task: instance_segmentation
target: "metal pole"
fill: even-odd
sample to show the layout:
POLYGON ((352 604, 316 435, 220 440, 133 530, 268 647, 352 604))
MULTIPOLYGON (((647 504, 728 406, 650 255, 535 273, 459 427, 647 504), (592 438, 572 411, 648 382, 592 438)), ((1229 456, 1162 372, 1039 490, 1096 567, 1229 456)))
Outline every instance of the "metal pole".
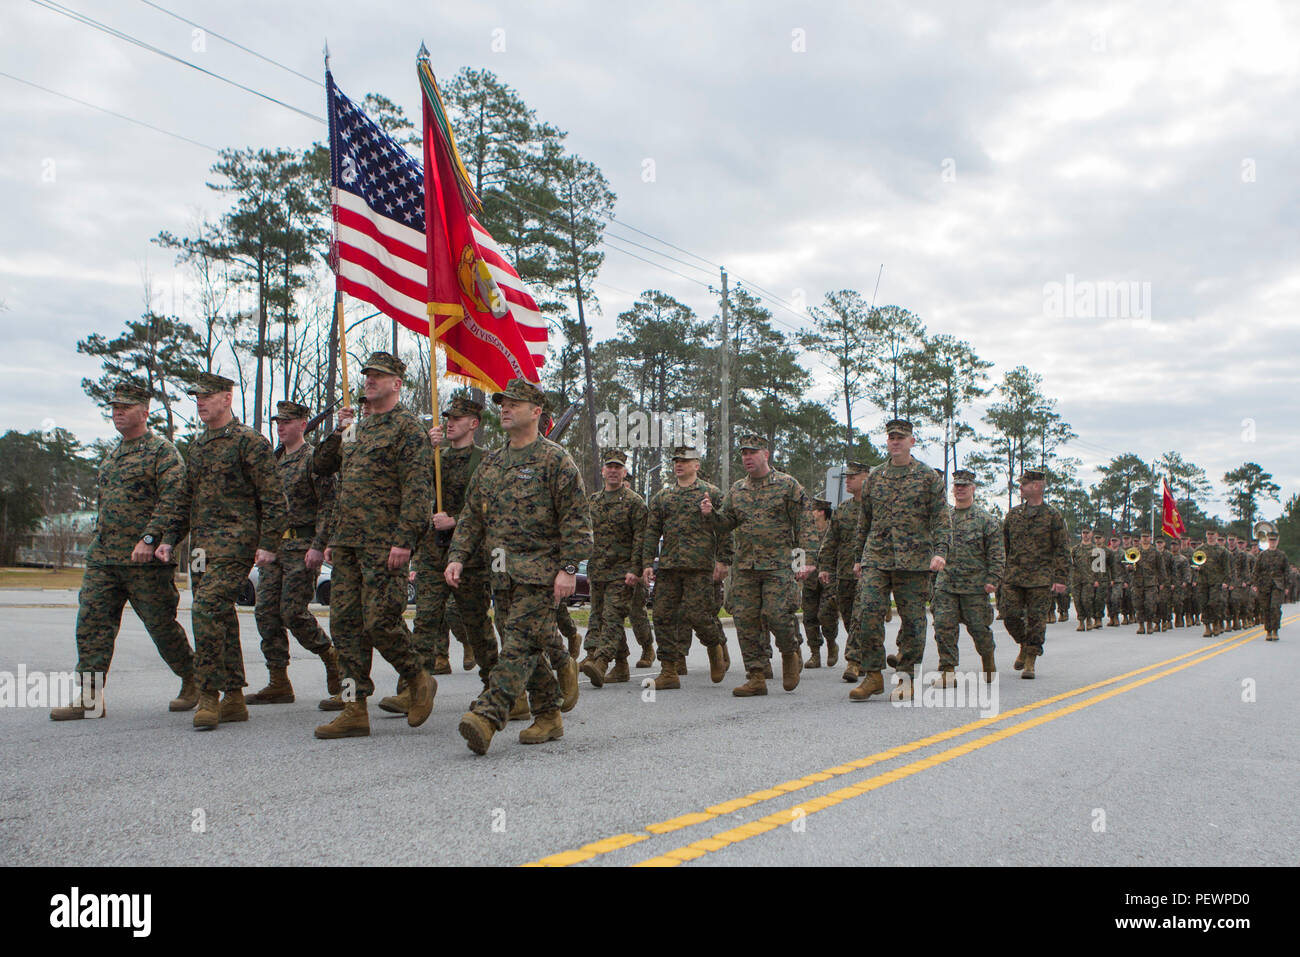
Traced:
POLYGON ((720 424, 721 438, 721 486, 724 492, 730 488, 730 453, 731 445, 729 409, 730 401, 729 323, 728 277, 725 268, 721 268, 722 303, 721 310, 721 416, 720 424))

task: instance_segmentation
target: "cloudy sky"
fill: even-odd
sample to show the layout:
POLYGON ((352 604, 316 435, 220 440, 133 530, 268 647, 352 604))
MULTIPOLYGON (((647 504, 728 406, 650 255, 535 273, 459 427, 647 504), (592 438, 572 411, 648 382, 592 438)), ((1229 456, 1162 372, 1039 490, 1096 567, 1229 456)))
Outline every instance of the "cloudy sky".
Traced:
MULTIPOLYGON (((570 147, 601 166, 618 195, 617 219, 682 247, 797 308, 834 289, 855 288, 869 296, 883 262, 879 302, 908 306, 935 332, 967 338, 1000 372, 1022 363, 1037 371, 1080 437, 1068 450, 1090 467, 1129 449, 1149 459, 1176 449, 1217 479, 1244 461, 1258 461, 1283 487, 1283 500, 1300 489, 1296 359, 1300 337, 1300 6, 1270 2, 1021 3, 563 2, 466 3, 68 0, 64 7, 319 116, 325 113, 322 88, 162 12, 160 6, 314 78, 328 39, 336 81, 353 97, 380 91, 419 116, 414 54, 423 39, 442 78, 465 65, 493 70, 547 120, 568 131, 570 147), (1125 303, 1104 290, 1131 291, 1125 303)), ((27 0, 7 0, 0 20, 0 190, 5 214, 0 224, 0 429, 64 425, 86 440, 112 431, 78 386, 98 365, 75 351, 75 341, 96 330, 110 336, 141 311, 141 269, 166 284, 172 260, 148 241, 162 229, 183 232, 197 211, 221 211, 205 182, 219 146, 304 147, 326 135, 322 124, 27 0), (14 76, 205 144, 188 143, 35 89, 14 76)), ((711 317, 713 268, 674 250, 697 269, 625 246, 688 277, 610 251, 600 279, 599 338, 640 289, 662 288, 711 317)), ((779 324, 801 325, 795 313, 773 306, 779 324)), ((877 429, 881 418, 864 408, 858 426, 877 429)), ((824 373, 815 396, 830 396, 833 384, 824 373)))

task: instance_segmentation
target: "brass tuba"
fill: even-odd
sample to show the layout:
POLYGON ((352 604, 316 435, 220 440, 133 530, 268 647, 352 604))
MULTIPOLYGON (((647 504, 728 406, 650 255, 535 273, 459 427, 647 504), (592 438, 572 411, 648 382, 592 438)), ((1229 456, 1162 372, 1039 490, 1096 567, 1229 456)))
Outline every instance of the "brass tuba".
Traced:
POLYGON ((1191 555, 1191 563, 1197 567, 1204 565, 1208 559, 1207 553, 1202 549, 1198 549, 1191 555))
POLYGON ((1273 523, 1266 521, 1258 521, 1253 528, 1253 534, 1261 550, 1267 550, 1268 546, 1268 536, 1277 534, 1277 528, 1273 523))
POLYGON ((1141 550, 1137 547, 1131 547, 1125 551, 1123 558, 1124 563, 1129 564, 1137 564, 1141 558, 1141 550))

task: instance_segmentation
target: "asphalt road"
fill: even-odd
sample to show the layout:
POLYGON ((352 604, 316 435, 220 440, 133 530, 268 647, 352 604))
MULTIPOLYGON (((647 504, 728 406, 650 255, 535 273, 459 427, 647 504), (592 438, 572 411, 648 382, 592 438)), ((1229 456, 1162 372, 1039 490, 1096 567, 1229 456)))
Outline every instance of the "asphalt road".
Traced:
MULTIPOLYGON (((371 708, 372 737, 330 742, 314 740, 325 676, 316 659, 297 648, 290 671, 299 699, 294 705, 253 707, 251 721, 201 733, 165 706, 179 687, 129 609, 120 633, 104 719, 55 723, 41 707, 0 706, 0 837, 8 864, 582 864, 691 863, 697 865, 839 864, 1295 865, 1300 832, 1291 802, 1300 767, 1293 689, 1300 674, 1300 624, 1283 625, 1281 642, 1266 643, 1259 628, 1220 640, 1202 639, 1198 627, 1139 637, 1130 626, 1077 634, 1074 623, 1051 625, 1037 680, 1024 682, 1011 667, 1015 645, 997 623, 999 678, 996 703, 898 708, 881 699, 851 704, 839 668, 805 672, 795 693, 781 691, 779 673, 766 698, 736 699, 729 691, 743 680, 732 629, 732 671, 720 685, 710 683, 703 649, 694 645, 682 690, 650 696, 635 681, 597 689, 587 683, 559 741, 531 748, 517 742, 518 721, 497 736, 485 758, 469 753, 455 727, 480 686, 472 673, 440 678, 434 713, 418 730, 371 708)), ((70 670, 74 663, 75 593, 3 591, 0 595, 0 672, 70 670)), ((259 688, 265 677, 252 616, 240 611, 249 684, 259 688)), ((396 683, 392 669, 377 655, 374 676, 384 694, 396 683)), ((978 665, 968 638, 962 637, 963 667, 978 665)))

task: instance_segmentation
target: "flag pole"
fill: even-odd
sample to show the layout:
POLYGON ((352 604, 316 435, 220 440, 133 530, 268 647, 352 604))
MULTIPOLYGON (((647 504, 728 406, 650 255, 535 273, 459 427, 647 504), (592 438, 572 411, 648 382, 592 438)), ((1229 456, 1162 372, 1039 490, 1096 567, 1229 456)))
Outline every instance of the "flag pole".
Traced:
MULTIPOLYGON (((429 303, 429 343, 431 408, 434 425, 440 424, 440 418, 436 354, 437 330, 433 313, 434 303, 429 303)), ((443 512, 440 444, 434 446, 434 467, 436 506, 436 512, 443 512)))
POLYGON ((343 405, 352 409, 352 400, 349 387, 347 357, 348 359, 344 310, 344 295, 342 291, 336 288, 336 315, 338 332, 339 354, 341 373, 340 379, 343 405))

